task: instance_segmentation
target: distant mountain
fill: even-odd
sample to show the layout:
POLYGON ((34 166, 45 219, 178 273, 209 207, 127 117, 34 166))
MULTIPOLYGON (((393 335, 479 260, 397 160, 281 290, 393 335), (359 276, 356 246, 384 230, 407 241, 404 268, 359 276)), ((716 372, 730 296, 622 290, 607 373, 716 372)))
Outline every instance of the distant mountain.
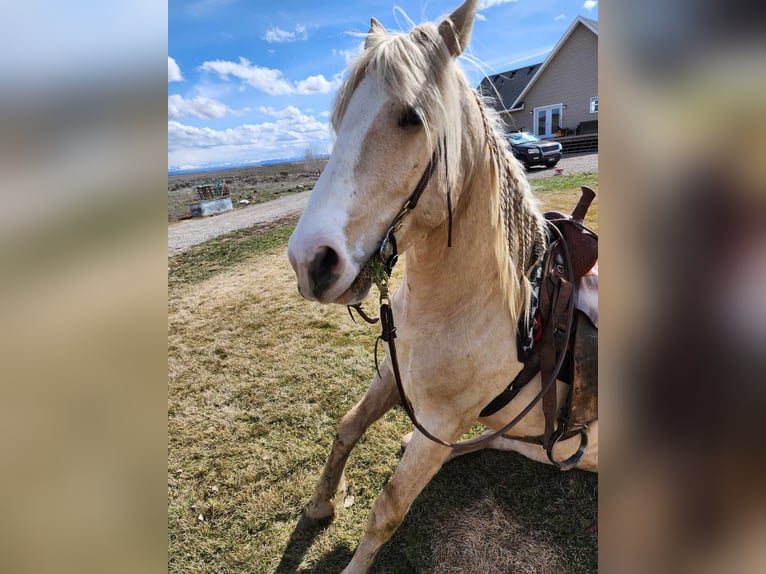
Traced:
MULTIPOLYGON (((202 173, 262 166, 289 163, 293 163, 305 161, 304 157, 298 157, 294 158, 288 158, 265 160, 240 163, 221 164, 201 166, 176 166, 168 168, 168 176, 198 173, 202 173)), ((329 155, 317 155, 314 159, 327 159, 329 155)))

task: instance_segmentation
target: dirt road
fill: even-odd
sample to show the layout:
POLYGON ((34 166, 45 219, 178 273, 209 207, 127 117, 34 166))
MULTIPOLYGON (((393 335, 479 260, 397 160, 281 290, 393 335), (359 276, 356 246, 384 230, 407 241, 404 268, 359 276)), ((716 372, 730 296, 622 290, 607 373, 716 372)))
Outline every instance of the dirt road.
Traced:
MULTIPOLYGON (((289 195, 269 202, 254 205, 209 217, 185 220, 168 224, 168 256, 175 255, 209 239, 239 229, 272 221, 281 218, 301 213, 307 202, 310 192, 308 191, 289 195)), ((563 173, 567 175, 580 172, 598 172, 598 153, 563 157, 557 167, 564 169, 563 173)), ((552 176, 555 172, 554 168, 533 168, 526 174, 529 179, 552 176)))
POLYGON ((217 236, 243 228, 272 221, 283 217, 300 214, 307 203, 310 191, 290 195, 268 202, 254 205, 209 217, 185 220, 173 223, 168 226, 168 255, 172 256, 182 252, 195 245, 217 236))

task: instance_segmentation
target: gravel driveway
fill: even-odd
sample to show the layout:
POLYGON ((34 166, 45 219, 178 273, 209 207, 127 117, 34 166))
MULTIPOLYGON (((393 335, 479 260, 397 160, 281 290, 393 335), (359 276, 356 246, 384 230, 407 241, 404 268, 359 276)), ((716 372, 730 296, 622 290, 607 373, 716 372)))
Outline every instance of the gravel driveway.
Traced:
POLYGON ((306 191, 287 196, 261 204, 257 204, 212 216, 185 220, 172 223, 168 226, 168 256, 175 255, 209 239, 235 230, 269 222, 281 218, 301 213, 307 203, 310 191, 306 191))
MULTIPOLYGON (((192 219, 171 223, 168 227, 168 256, 175 255, 209 239, 239 229, 265 223, 281 218, 301 213, 307 202, 310 191, 290 195, 268 202, 254 205, 209 217, 192 219)), ((598 153, 563 157, 556 167, 563 168, 564 175, 584 172, 598 172, 598 153)), ((531 168, 527 175, 528 179, 533 179, 552 176, 557 168, 531 168)))
POLYGON ((527 179, 534 179, 554 176, 556 168, 563 168, 562 175, 569 175, 584 172, 598 172, 598 153, 591 153, 587 154, 579 154, 570 156, 566 156, 561 159, 557 166, 552 168, 536 167, 532 167, 527 173, 527 179))

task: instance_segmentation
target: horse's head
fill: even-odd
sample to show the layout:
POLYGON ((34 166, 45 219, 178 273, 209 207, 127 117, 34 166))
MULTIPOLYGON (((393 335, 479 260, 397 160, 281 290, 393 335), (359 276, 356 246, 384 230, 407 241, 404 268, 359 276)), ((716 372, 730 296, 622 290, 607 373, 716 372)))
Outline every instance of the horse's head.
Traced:
POLYGON ((373 18, 364 49, 337 96, 332 121, 337 136, 333 152, 289 241, 288 256, 297 276, 299 291, 304 297, 326 303, 354 304, 363 300, 370 288, 370 275, 361 271, 377 253, 386 232, 427 171, 430 177, 416 209, 407 217, 397 235, 398 249, 402 251, 448 218, 447 189, 451 190, 451 200, 457 202, 459 192, 455 185, 461 176, 459 161, 463 128, 461 95, 467 93, 467 83, 455 60, 468 43, 478 0, 468 0, 439 25, 424 24, 403 35, 391 35, 373 18))

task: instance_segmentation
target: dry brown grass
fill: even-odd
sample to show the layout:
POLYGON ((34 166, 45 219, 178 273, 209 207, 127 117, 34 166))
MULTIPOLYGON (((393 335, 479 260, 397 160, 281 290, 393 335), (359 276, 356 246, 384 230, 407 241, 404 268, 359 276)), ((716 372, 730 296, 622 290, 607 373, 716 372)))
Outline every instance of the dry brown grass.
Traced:
MULTIPOLYGON (((171 289, 169 305, 169 477, 171 569, 178 572, 210 572, 226 565, 227 571, 273 571, 323 463, 338 419, 362 394, 371 371, 373 332, 350 322, 343 308, 312 306, 298 296, 283 249, 276 249, 203 282, 171 289)), ((371 449, 387 455, 370 459, 348 470, 350 493, 355 496, 357 509, 368 505, 395 465, 399 436, 407 430, 400 415, 392 412, 360 448, 361 457, 371 449)), ((316 561, 332 541, 330 530, 306 559, 316 561)), ((359 538, 363 521, 345 529, 349 537, 359 538)))
MULTIPOLYGON (((243 572, 339 572, 347 562, 363 532, 369 507, 398 463, 399 438, 411 429, 402 411, 391 411, 370 429, 352 454, 347 468, 348 494, 354 497, 353 506, 341 510, 330 527, 308 530, 296 529, 301 508, 309 498, 329 450, 337 421, 363 394, 372 376, 375 327, 353 324, 343 308, 314 305, 300 299, 284 252, 289 229, 253 230, 198 247, 194 254, 171 259, 168 313, 169 394, 168 401, 168 519, 169 571, 174 573, 243 572), (200 275, 193 269, 209 258, 213 266, 200 275)), ((507 453, 484 452, 462 457, 446 465, 416 501, 400 530, 381 552, 372 570, 379 573, 422 572, 595 572, 597 539, 581 534, 596 518, 597 476, 577 471, 565 474, 507 453)))

